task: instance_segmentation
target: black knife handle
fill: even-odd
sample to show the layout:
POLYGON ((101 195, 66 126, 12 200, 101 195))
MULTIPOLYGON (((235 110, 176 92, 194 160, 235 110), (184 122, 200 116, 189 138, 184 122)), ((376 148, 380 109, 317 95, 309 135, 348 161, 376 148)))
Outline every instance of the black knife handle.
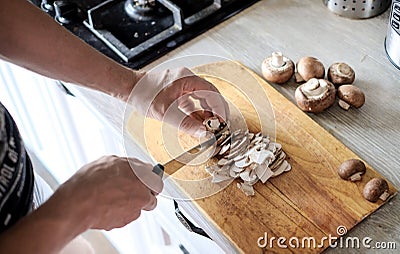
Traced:
POLYGON ((154 166, 152 172, 156 174, 162 178, 164 173, 164 166, 160 164, 158 164, 154 166))

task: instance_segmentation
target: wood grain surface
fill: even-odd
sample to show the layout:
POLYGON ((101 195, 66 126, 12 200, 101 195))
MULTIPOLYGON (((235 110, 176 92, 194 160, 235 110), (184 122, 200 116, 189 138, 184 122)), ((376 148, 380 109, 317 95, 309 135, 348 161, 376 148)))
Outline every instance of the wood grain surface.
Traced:
MULTIPOLYGON (((255 184, 256 196, 247 198, 236 186, 235 182, 216 194, 192 201, 208 220, 233 243, 237 250, 243 253, 258 253, 262 250, 257 244, 258 238, 266 233, 271 237, 299 238, 314 237, 318 246, 314 248, 303 248, 302 253, 319 253, 330 245, 327 241, 321 242, 322 237, 338 237, 337 228, 341 226, 349 230, 381 206, 384 202, 370 203, 362 197, 363 186, 372 178, 381 176, 367 164, 367 172, 359 182, 354 183, 342 180, 337 174, 337 167, 345 160, 359 157, 316 123, 262 79, 240 64, 230 61, 207 64, 193 69, 195 72, 214 84, 230 103, 231 111, 242 114, 251 131, 258 132, 263 124, 252 106, 253 101, 269 99, 275 115, 276 139, 283 147, 288 156, 288 161, 292 166, 292 171, 272 179, 265 184, 259 183, 255 184), (232 86, 239 83, 245 83, 254 91, 261 85, 266 94, 253 93, 251 98, 232 86), (251 77, 257 82, 251 82, 251 77), (231 107, 237 107, 237 111, 231 107)), ((169 139, 168 134, 163 133, 163 125, 159 122, 148 119, 145 123, 145 145, 153 157, 160 162, 165 162, 171 159, 171 154, 166 149, 169 139)), ((208 178, 203 165, 184 167, 173 175, 174 179, 196 180, 208 178)), ((198 197, 206 189, 218 186, 212 183, 197 185, 192 182, 187 184, 175 183, 190 197, 198 197)), ((196 144, 196 140, 183 133, 178 134, 179 143, 186 149, 196 144)), ((130 124, 130 132, 134 138, 142 135, 137 127, 137 116, 133 115, 130 124)), ((263 251, 284 253, 296 252, 296 248, 278 248, 275 241, 274 248, 265 247, 263 251)), ((392 196, 397 192, 391 183, 389 192, 392 196)), ((238 119, 234 114, 232 119, 238 119)))

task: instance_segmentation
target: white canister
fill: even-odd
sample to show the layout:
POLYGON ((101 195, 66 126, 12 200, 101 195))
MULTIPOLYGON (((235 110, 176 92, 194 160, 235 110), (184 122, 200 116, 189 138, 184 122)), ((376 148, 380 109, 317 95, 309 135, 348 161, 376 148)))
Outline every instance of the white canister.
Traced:
POLYGON ((393 0, 392 3, 390 15, 389 20, 387 35, 385 41, 385 49, 389 59, 399 70, 400 68, 400 0, 393 0))

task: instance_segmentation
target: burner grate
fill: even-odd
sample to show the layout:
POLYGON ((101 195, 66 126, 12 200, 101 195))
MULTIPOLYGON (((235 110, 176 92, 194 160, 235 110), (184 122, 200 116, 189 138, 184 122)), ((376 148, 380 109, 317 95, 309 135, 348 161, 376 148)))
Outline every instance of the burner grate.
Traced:
POLYGON ((152 21, 152 19, 129 18, 125 11, 125 1, 117 0, 109 0, 93 8, 88 11, 88 20, 84 21, 84 25, 88 28, 118 55, 122 59, 127 62, 162 41, 172 36, 182 30, 182 23, 180 9, 175 5, 165 0, 157 0, 160 4, 158 8, 154 12, 157 21, 152 21), (110 18, 111 15, 119 18, 110 18), (130 22, 134 25, 129 25, 130 22), (169 10, 170 15, 167 14, 169 10), (135 29, 129 30, 133 27, 135 29), (115 15, 117 13, 120 15, 115 15))
POLYGON ((88 10, 88 20, 84 21, 84 25, 88 28, 100 39, 116 53, 123 61, 128 62, 150 48, 174 35, 183 29, 183 24, 190 25, 205 18, 221 8, 221 0, 196 1, 168 0, 109 0, 94 7, 88 10))
POLYGON ((143 67, 147 64, 170 51, 255 3, 260 0, 154 0, 30 0, 36 5, 40 7, 66 28, 92 46, 104 54, 124 65, 134 69, 143 67))

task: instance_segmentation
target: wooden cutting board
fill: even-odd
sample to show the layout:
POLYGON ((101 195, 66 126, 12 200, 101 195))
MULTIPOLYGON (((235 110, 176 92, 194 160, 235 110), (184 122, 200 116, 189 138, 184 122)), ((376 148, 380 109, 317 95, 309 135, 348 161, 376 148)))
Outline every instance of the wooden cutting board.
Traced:
MULTIPOLYGON (((281 253, 318 253, 329 247, 329 241, 323 239, 330 236, 335 237, 339 236, 338 228, 349 230, 380 207, 385 202, 370 203, 362 197, 363 186, 373 177, 383 177, 367 164, 367 171, 361 181, 355 183, 342 180, 337 174, 337 168, 345 159, 360 158, 278 92, 260 77, 239 63, 227 61, 208 64, 193 69, 194 72, 212 82, 219 90, 243 115, 250 131, 258 132, 262 126, 268 126, 268 123, 261 123, 254 107, 250 102, 267 96, 271 104, 275 115, 276 141, 281 143, 292 167, 291 171, 271 179, 265 184, 258 182, 255 186, 256 195, 248 198, 239 190, 234 182, 221 191, 211 196, 192 201, 205 219, 209 220, 232 244, 239 252, 246 253, 274 252, 281 253), (256 93, 245 95, 231 85, 237 83, 250 84, 249 73, 252 79, 256 78, 264 90, 265 94, 256 93), (312 237, 316 240, 316 248, 301 248, 303 240, 312 237), (264 248, 259 247, 257 241, 267 233, 268 243, 264 248), (285 237, 287 248, 279 248, 276 240, 280 237, 285 237), (270 241, 273 236, 275 240, 270 247, 270 241), (295 239, 299 240, 299 248, 293 247, 298 244, 295 239)), ((144 140, 143 137, 143 127, 138 127, 137 114, 133 113, 126 127, 132 137, 144 146, 157 162, 167 162, 173 155, 163 147, 166 142, 161 133, 162 123, 146 118, 144 125, 144 140)), ((202 179, 208 176, 204 169, 204 165, 185 167, 173 175, 177 179, 202 179)), ((178 133, 179 143, 185 149, 196 145, 196 140, 183 133, 178 133)), ((209 186, 201 185, 193 187, 179 186, 188 196, 196 196, 209 186)), ((389 183, 391 196, 397 192, 393 185, 389 183)), ((238 110, 232 110, 234 119, 238 110)), ((308 239, 304 244, 308 245, 308 239)))

